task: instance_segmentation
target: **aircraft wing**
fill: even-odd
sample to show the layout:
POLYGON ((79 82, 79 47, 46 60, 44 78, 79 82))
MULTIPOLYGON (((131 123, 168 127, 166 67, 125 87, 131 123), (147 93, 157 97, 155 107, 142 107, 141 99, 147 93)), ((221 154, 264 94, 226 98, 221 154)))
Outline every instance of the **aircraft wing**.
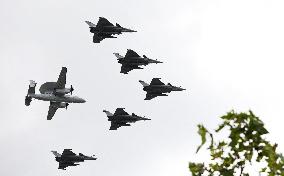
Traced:
POLYGON ((119 127, 124 126, 130 126, 130 124, 128 124, 125 122, 119 122, 113 121, 112 120, 111 125, 109 130, 117 130, 119 127))
POLYGON ((56 112, 58 108, 55 106, 54 107, 50 101, 49 112, 48 110, 47 120, 51 120, 54 115, 56 112))
POLYGON ((99 43, 106 38, 102 36, 97 34, 94 34, 93 37, 93 43, 99 43))
POLYGON ((109 22, 106 18, 102 17, 99 17, 99 20, 97 24, 97 27, 111 26, 115 26, 113 24, 109 22))
POLYGON ((164 83, 160 81, 160 78, 153 78, 150 84, 151 85, 166 85, 164 83))
POLYGON ((128 74, 128 72, 138 67, 134 67, 127 65, 123 65, 122 64, 120 73, 128 74))
POLYGON ((63 169, 64 171, 67 167, 75 164, 74 162, 59 162, 59 166, 58 169, 63 169))
POLYGON ((159 95, 155 94, 147 93, 146 96, 145 100, 150 100, 158 96, 159 95))
POLYGON ((127 59, 133 57, 140 57, 136 52, 130 49, 128 49, 126 55, 125 54, 125 59, 127 59))
POLYGON ((110 130, 116 130, 120 127, 122 126, 112 121, 111 124, 109 131, 110 130))
POLYGON ((55 87, 61 89, 65 88, 66 81, 66 77, 67 69, 66 67, 62 67, 62 69, 58 78, 57 83, 56 81, 57 87, 55 87))
POLYGON ((62 152, 62 156, 75 156, 76 154, 71 151, 73 149, 64 149, 63 154, 62 152))
POLYGON ((114 114, 114 116, 117 115, 130 115, 128 113, 124 111, 124 108, 117 108, 114 114))

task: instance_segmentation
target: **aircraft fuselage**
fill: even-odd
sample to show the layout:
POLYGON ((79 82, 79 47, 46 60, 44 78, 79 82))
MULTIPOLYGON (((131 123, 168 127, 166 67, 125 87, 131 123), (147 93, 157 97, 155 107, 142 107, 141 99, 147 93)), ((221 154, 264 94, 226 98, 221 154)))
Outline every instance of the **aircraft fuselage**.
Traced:
POLYGON ((59 102, 74 103, 82 103, 86 102, 85 100, 76 96, 65 95, 63 96, 57 96, 53 94, 29 94, 29 97, 31 97, 39 100, 55 102, 59 102))
POLYGON ((167 85, 151 85, 153 86, 148 86, 143 88, 144 91, 151 92, 167 93, 168 93, 172 91, 172 87, 167 85))
POLYGON ((56 161, 61 162, 83 162, 85 160, 96 160, 96 158, 92 157, 85 156, 81 156, 75 155, 77 156, 67 156, 61 157, 63 156, 59 157, 56 157, 56 161))
POLYGON ((148 65, 150 63, 154 63, 149 60, 151 59, 147 59, 140 57, 132 57, 128 59, 120 59, 118 62, 118 63, 132 65, 148 65))
POLYGON ((100 28, 98 27, 91 27, 90 30, 91 33, 100 33, 105 34, 103 33, 112 34, 121 34, 123 32, 136 32, 136 31, 129 29, 124 28, 115 26, 105 26, 100 28))
POLYGON ((130 115, 119 115, 115 116, 108 116, 108 121, 112 121, 125 122, 133 123, 137 121, 138 121, 138 119, 130 115))
POLYGON ((167 93, 170 93, 172 91, 179 91, 186 90, 182 88, 169 85, 152 85, 150 86, 144 87, 143 90, 149 92, 167 93))

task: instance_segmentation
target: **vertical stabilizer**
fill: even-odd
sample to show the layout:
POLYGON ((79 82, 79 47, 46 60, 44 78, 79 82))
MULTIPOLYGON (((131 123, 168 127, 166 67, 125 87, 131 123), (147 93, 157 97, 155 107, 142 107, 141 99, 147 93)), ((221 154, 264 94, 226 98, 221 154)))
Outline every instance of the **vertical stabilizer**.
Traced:
POLYGON ((89 21, 85 21, 89 26, 90 27, 96 27, 96 25, 89 21))
POLYGON ((28 90, 28 94, 35 94, 35 88, 37 83, 35 81, 31 80, 30 79, 29 89, 28 90))
POLYGON ((104 112, 108 115, 106 116, 113 116, 113 114, 108 111, 104 110, 102 111, 104 112))
POLYGON ((138 81, 144 86, 142 87, 146 87, 150 85, 145 82, 141 80, 138 81))
POLYGON ((125 57, 122 56, 118 53, 112 53, 118 58, 116 59, 121 59, 125 57))
POLYGON ((56 157, 61 157, 61 153, 60 155, 57 151, 51 151, 55 156, 56 157))

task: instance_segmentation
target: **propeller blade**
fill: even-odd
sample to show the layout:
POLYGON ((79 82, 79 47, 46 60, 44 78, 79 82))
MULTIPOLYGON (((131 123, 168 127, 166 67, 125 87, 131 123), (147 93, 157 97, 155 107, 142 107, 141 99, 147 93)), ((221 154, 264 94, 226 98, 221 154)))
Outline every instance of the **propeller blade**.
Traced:
POLYGON ((71 84, 70 92, 72 96, 72 93, 74 90, 73 86, 71 84))
POLYGON ((65 107, 67 111, 67 107, 69 106, 69 103, 66 103, 66 107, 65 107))

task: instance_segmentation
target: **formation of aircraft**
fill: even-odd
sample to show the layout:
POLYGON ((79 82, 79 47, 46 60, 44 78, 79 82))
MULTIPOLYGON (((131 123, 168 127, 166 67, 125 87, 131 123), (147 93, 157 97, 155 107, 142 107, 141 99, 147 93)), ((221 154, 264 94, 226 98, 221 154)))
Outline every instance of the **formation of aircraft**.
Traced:
POLYGON ((105 112, 108 118, 108 121, 112 122, 109 130, 117 130, 119 127, 124 126, 130 126, 129 122, 130 123, 135 123, 137 121, 144 120, 152 120, 147 118, 139 116, 133 113, 131 115, 124 111, 125 108, 117 108, 114 114, 113 114, 106 110, 103 110, 103 112, 105 112))
POLYGON ((144 81, 140 80, 139 81, 143 86, 143 90, 147 92, 145 100, 150 100, 158 96, 169 96, 165 93, 170 93, 172 91, 182 91, 187 89, 182 89, 184 88, 174 86, 169 83, 167 84, 165 84, 161 81, 159 80, 162 78, 153 78, 150 84, 145 83, 144 81))
POLYGON ((49 101, 50 103, 49 109, 47 117, 47 120, 51 120, 58 108, 67 108, 70 102, 71 103, 83 103, 87 102, 83 99, 76 96, 71 96, 74 89, 72 85, 71 85, 70 89, 65 87, 66 83, 66 77, 67 69, 66 67, 62 67, 62 69, 58 78, 57 82, 47 82, 41 85, 40 90, 39 88, 40 94, 36 94, 35 92, 36 82, 32 80, 30 82, 28 92, 25 98, 25 106, 29 106, 32 100, 32 98, 45 101, 49 101), (70 93, 71 95, 65 95, 70 93))
POLYGON ((99 43, 106 38, 118 38, 112 35, 119 35, 123 33, 124 32, 137 32, 137 31, 122 27, 122 26, 117 23, 114 25, 105 18, 103 17, 99 17, 99 20, 96 25, 89 21, 84 21, 89 25, 90 31, 90 32, 94 34, 93 37, 93 42, 95 43, 99 43))
POLYGON ((93 156, 95 155, 91 156, 86 156, 81 153, 80 153, 77 155, 71 151, 73 149, 64 149, 63 153, 61 154, 60 154, 56 151, 50 151, 55 155, 55 159, 59 164, 59 165, 58 169, 66 170, 66 167, 73 166, 77 166, 79 162, 84 162, 86 160, 94 160, 98 159, 93 156))
POLYGON ((126 54, 124 57, 122 56, 118 53, 114 53, 114 54, 117 58, 119 64, 120 62, 121 66, 122 64, 120 73, 128 74, 128 72, 134 69, 144 69, 138 66, 145 66, 151 63, 155 63, 155 64, 159 63, 163 63, 163 62, 156 60, 151 59, 144 55, 142 56, 144 57, 139 56, 136 52, 130 49, 128 49, 126 54))
MULTIPOLYGON (((47 82, 41 85, 39 90, 40 94, 35 94, 35 90, 37 83, 31 79, 29 85, 28 92, 25 98, 25 105, 29 106, 33 98, 36 99, 50 102, 47 120, 51 120, 56 112, 58 108, 67 108, 70 103, 85 103, 85 100, 76 96, 72 96, 74 89, 72 85, 68 88, 65 87, 66 81, 67 68, 63 66, 60 73, 57 82, 47 82)), ((123 27, 118 24, 114 25, 105 18, 100 16, 96 25, 88 21, 84 21, 89 25, 90 31, 93 35, 93 43, 99 43, 106 38, 118 38, 113 35, 119 35, 125 32, 138 32, 123 27)), ((139 66, 145 66, 152 63, 158 64, 163 62, 149 58, 144 55, 141 58, 135 51, 128 49, 126 54, 123 58, 119 53, 114 53, 118 61, 121 65, 121 73, 126 74, 132 70, 137 69, 144 69, 139 66)), ((103 110, 111 123, 109 130, 116 130, 123 126, 130 126, 130 123, 134 123, 141 120, 145 121, 151 119, 139 116, 133 113, 129 114, 122 108, 117 108, 114 114, 113 114, 106 110, 103 110)), ((169 96, 165 93, 169 93, 172 91, 181 91, 186 90, 180 87, 172 86, 170 83, 166 84, 160 81, 160 78, 153 78, 150 84, 148 84, 143 81, 139 81, 143 86, 143 90, 147 92, 145 100, 150 100, 158 96, 169 96)), ((66 167, 80 165, 77 163, 87 160, 96 160, 95 156, 86 156, 81 153, 77 155, 71 151, 72 149, 65 149, 61 155, 56 151, 51 151, 55 155, 55 159, 59 164, 58 169, 66 170, 66 167)))

